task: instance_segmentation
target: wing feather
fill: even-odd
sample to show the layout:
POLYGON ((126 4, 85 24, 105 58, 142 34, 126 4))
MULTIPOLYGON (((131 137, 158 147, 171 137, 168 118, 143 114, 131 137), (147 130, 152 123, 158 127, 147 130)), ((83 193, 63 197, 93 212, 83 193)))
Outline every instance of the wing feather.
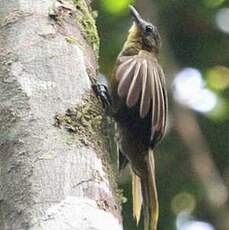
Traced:
POLYGON ((165 103, 164 96, 163 92, 162 85, 159 85, 160 95, 161 105, 160 109, 161 115, 161 119, 160 124, 161 128, 164 128, 165 122, 166 111, 165 110, 165 103))
POLYGON ((165 93, 164 77, 161 67, 158 64, 153 67, 154 83, 155 81, 154 88, 155 92, 154 93, 155 99, 156 101, 154 107, 152 107, 152 116, 151 139, 152 142, 156 142, 160 140, 164 134, 166 122, 167 113, 166 111, 167 103, 167 99, 165 93))
POLYGON ((122 63, 126 61, 129 60, 134 56, 120 56, 119 55, 118 60, 122 63))
POLYGON ((167 93, 165 87, 165 76, 162 68, 161 67, 160 65, 159 67, 159 71, 161 84, 161 88, 163 97, 163 122, 162 126, 163 132, 164 133, 166 126, 166 122, 168 110, 168 104, 167 93))
MULTIPOLYGON (((118 87, 118 95, 121 97, 123 97, 127 95, 131 82, 131 81, 133 77, 132 72, 134 71, 134 67, 136 63, 136 60, 132 60, 132 61, 129 65, 122 67, 124 68, 123 72, 125 72, 121 75, 120 80, 118 87)), ((116 78, 118 78, 117 76, 116 78)))
POLYGON ((155 107, 156 103, 156 96, 155 81, 154 74, 152 66, 148 64, 148 71, 149 73, 148 77, 150 81, 151 93, 152 104, 151 109, 152 110, 151 115, 151 139, 153 138, 155 131, 155 125, 156 109, 155 107))
POLYGON ((156 114, 154 121, 155 123, 156 128, 158 128, 159 124, 160 124, 161 110, 161 100, 159 80, 159 76, 157 68, 154 67, 154 72, 155 86, 156 102, 155 106, 156 114))
POLYGON ((147 62, 146 60, 143 60, 142 69, 142 92, 140 106, 140 117, 143 118, 148 114, 150 108, 151 98, 150 91, 151 93, 150 84, 150 77, 148 77, 147 62))
POLYGON ((142 63, 141 64, 141 59, 140 61, 138 60, 136 64, 134 73, 133 78, 130 85, 126 101, 127 106, 130 107, 134 106, 137 102, 138 102, 141 89, 142 73, 142 71, 140 71, 142 63))
POLYGON ((165 82, 164 73, 161 67, 157 62, 156 58, 152 56, 140 54, 132 56, 127 56, 119 57, 119 64, 116 73, 115 77, 118 83, 118 95, 126 100, 126 105, 129 107, 134 107, 139 101, 139 114, 140 118, 144 119, 150 112, 151 116, 151 134, 150 141, 153 146, 163 137, 165 130, 167 115, 167 98, 165 86, 165 82))
POLYGON ((128 70, 128 64, 132 63, 130 62, 133 61, 133 60, 134 59, 129 57, 128 60, 126 56, 125 59, 121 59, 120 61, 122 60, 121 64, 119 65, 116 71, 116 80, 119 81, 122 79, 124 74, 125 74, 126 70, 128 70))

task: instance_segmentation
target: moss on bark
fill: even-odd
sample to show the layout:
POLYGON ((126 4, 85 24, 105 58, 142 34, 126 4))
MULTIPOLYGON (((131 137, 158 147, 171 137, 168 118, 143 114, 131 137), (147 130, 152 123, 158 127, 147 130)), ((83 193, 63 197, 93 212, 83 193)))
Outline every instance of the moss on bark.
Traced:
POLYGON ((95 52, 97 57, 98 57, 99 53, 99 47, 100 43, 98 34, 93 15, 93 13, 85 1, 86 0, 73 0, 74 3, 78 11, 76 15, 77 22, 79 23, 81 31, 84 37, 87 41, 93 48, 95 52))

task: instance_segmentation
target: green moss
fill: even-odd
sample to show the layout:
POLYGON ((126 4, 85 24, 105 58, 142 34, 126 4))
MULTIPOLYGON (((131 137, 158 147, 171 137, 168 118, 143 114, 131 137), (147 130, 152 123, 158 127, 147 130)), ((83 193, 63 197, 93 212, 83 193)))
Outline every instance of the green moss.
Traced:
MULTIPOLYGON (((75 107, 67 110, 65 114, 61 114, 56 116, 55 120, 55 125, 58 127, 67 129, 71 134, 71 140, 67 139, 67 143, 72 142, 72 137, 74 137, 81 141, 84 145, 88 145, 95 149, 99 156, 102 161, 103 165, 109 176, 109 180, 113 189, 115 192, 114 196, 116 199, 118 204, 122 203, 123 197, 120 191, 118 190, 116 180, 117 177, 111 162, 111 158, 109 152, 115 155, 113 146, 114 144, 114 135, 113 131, 111 132, 113 125, 113 123, 110 118, 108 118, 103 109, 97 98, 91 93, 86 93, 81 104, 76 105, 75 107)), ((112 207, 115 209, 119 209, 119 207, 112 207)), ((66 139, 64 136, 63 139, 66 139)))
MULTIPOLYGON (((96 77, 92 69, 88 66, 86 69, 86 71, 90 80, 91 84, 96 84, 96 77)), ((99 71, 97 70, 96 70, 97 72, 99 71)))
MULTIPOLYGON (((65 0, 67 1, 62 1, 57 4, 52 7, 50 7, 48 13, 50 18, 51 18, 61 25, 66 16, 73 16, 75 15, 77 22, 79 25, 83 36, 90 45, 91 45, 95 52, 98 59, 99 49, 99 38, 97 30, 95 23, 96 12, 92 11, 84 0, 65 0), (71 7, 73 6, 72 3, 76 7, 71 7)), ((73 41, 71 40, 66 40, 71 43, 73 41)))
POLYGON ((79 21, 80 28, 84 37, 87 41, 93 48, 98 58, 99 50, 99 38, 97 30, 95 23, 95 19, 94 19, 92 11, 89 8, 87 4, 84 0, 73 0, 74 3, 78 11, 76 15, 77 19, 78 23, 79 21))
POLYGON ((83 103, 78 105, 75 107, 67 110, 65 114, 59 115, 56 116, 56 126, 60 127, 64 127, 66 129, 70 132, 76 135, 79 139, 81 141, 85 144, 90 144, 90 143, 100 149, 106 148, 108 136, 107 131, 106 133, 107 127, 107 117, 104 113, 102 108, 97 99, 92 93, 86 93, 83 99, 83 103))
POLYGON ((77 42, 76 38, 73 36, 66 36, 65 39, 68 43, 72 44, 76 44, 77 42))

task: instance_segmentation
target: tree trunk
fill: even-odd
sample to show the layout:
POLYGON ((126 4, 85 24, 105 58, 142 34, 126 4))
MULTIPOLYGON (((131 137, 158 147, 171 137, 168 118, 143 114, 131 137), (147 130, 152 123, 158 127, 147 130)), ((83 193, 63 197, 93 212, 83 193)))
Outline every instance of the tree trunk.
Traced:
POLYGON ((121 225, 120 210, 117 200, 107 161, 107 141, 105 137, 107 134, 103 129, 106 124, 100 108, 94 96, 89 93, 91 81, 95 78, 97 68, 96 55, 98 48, 98 40, 95 25, 86 1, 82 0, 74 0, 74 3, 54 0, 0 0, 0 148, 0 190, 0 230, 38 229, 56 230, 77 229, 81 230, 88 229, 122 229, 121 225))

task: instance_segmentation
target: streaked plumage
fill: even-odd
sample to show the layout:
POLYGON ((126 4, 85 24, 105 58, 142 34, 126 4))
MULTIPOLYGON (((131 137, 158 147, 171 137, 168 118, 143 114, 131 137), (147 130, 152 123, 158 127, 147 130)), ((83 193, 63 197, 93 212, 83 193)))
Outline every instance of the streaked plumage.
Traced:
POLYGON ((119 152, 123 155, 120 159, 123 161, 119 164, 123 167, 128 161, 131 165, 133 176, 132 186, 133 206, 133 215, 138 224, 141 214, 141 208, 143 205, 144 227, 145 230, 156 230, 159 212, 155 175, 155 171, 153 150, 165 134, 165 130, 167 117, 167 98, 165 84, 164 74, 162 69, 158 62, 158 54, 160 46, 160 37, 156 27, 149 23, 143 20, 136 10, 132 6, 130 9, 135 21, 129 32, 127 40, 117 59, 113 74, 109 82, 110 91, 112 102, 112 114, 117 124, 119 152))
POLYGON ((162 137, 164 133, 166 123, 167 107, 167 103, 164 79, 164 75, 163 71, 156 58, 147 51, 140 51, 137 55, 129 56, 121 56, 119 59, 119 64, 116 71, 115 76, 118 83, 118 88, 117 92, 120 97, 125 99, 126 105, 130 108, 134 106, 139 102, 140 103, 139 110, 139 114, 140 118, 144 119, 149 112, 151 115, 151 132, 150 141, 153 142, 156 140, 158 142, 162 137))

